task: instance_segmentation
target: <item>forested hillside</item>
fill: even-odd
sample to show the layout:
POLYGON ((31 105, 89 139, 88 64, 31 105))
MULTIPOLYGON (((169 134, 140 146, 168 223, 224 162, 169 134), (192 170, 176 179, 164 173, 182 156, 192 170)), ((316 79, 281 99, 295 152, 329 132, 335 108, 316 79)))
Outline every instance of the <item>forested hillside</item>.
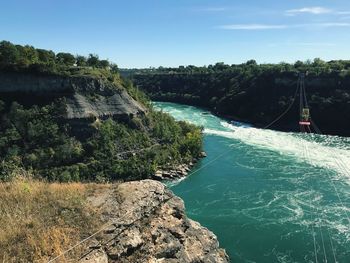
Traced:
POLYGON ((132 180, 152 177, 157 169, 192 161, 201 152, 201 132, 199 128, 183 122, 177 122, 167 114, 154 111, 150 103, 143 93, 133 87, 132 83, 121 78, 116 65, 111 64, 106 60, 99 60, 97 55, 91 55, 87 58, 66 53, 56 54, 52 51, 37 49, 33 47, 16 45, 3 41, 0 46, 0 180, 10 180, 22 169, 32 172, 36 177, 62 181, 101 181, 132 180), (108 104, 105 108, 104 103, 108 104))
MULTIPOLYGON (((258 126, 264 126, 273 120, 283 112, 292 101, 297 85, 298 74, 301 72, 306 73, 306 87, 307 97, 311 110, 312 117, 324 133, 350 136, 350 122, 343 118, 350 114, 350 61, 335 61, 325 62, 319 59, 313 61, 303 62, 299 61, 294 64, 281 63, 277 64, 264 64, 258 65, 254 60, 238 65, 228 65, 220 63, 206 67, 196 67, 192 66, 175 68, 166 68, 135 70, 122 70, 122 74, 131 78, 138 87, 143 90, 154 100, 178 102, 206 107, 219 114, 252 123, 258 126)), ((275 124, 272 128, 286 130, 296 130, 299 117, 297 102, 285 117, 275 124)))

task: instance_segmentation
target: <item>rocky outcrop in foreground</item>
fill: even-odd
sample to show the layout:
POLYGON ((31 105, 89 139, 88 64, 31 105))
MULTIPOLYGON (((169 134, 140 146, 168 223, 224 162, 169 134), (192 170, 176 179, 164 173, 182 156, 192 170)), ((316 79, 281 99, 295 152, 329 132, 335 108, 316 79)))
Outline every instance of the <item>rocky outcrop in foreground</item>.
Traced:
POLYGON ((197 263, 202 262, 228 262, 228 257, 223 249, 220 249, 216 236, 198 223, 187 218, 184 211, 184 202, 161 183, 151 180, 122 183, 107 191, 95 194, 90 200, 92 206, 100 210, 107 225, 103 232, 86 243, 86 252, 79 262, 84 263, 131 262, 167 262, 171 263, 180 262, 184 263, 189 262, 197 263))

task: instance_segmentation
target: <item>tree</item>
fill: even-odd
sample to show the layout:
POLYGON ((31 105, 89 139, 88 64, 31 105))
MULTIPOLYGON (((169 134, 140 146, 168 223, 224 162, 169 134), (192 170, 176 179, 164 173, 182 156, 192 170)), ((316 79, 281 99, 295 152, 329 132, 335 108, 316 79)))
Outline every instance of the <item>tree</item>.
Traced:
POLYGON ((38 62, 39 59, 37 51, 33 46, 26 45, 25 47, 24 45, 24 56, 25 56, 29 63, 29 64, 33 64, 38 62))
POLYGON ((340 62, 342 61, 331 61, 329 62, 328 63, 328 64, 332 70, 339 71, 343 70, 344 68, 344 64, 340 62))
POLYGON ((19 53, 19 58, 17 62, 15 62, 21 66, 29 67, 27 66, 37 63, 39 59, 38 56, 37 50, 34 47, 27 45, 26 46, 16 45, 16 47, 19 53))
POLYGON ((99 66, 102 68, 108 68, 110 66, 110 62, 107 60, 100 60, 99 62, 99 66))
POLYGON ((295 62, 294 65, 295 68, 298 69, 304 66, 304 63, 301 61, 299 60, 295 62))
POLYGON ((313 61, 312 65, 317 67, 321 67, 325 65, 326 64, 324 60, 323 62, 323 60, 319 58, 315 58, 313 61))
POLYGON ((13 64, 17 63, 20 57, 19 51, 18 50, 15 45, 7 41, 4 41, 0 42, 0 64, 2 65, 6 65, 13 64))
POLYGON ((224 71, 224 70, 229 68, 229 65, 227 65, 223 62, 217 62, 214 66, 214 68, 213 66, 214 71, 224 71))
POLYGON ((252 60, 248 60, 246 63, 246 65, 250 65, 255 66, 257 65, 257 62, 255 60, 251 59, 252 60))
POLYGON ((95 54, 89 54, 87 61, 88 66, 94 67, 98 67, 99 63, 99 56, 95 54))
POLYGON ((76 61, 74 56, 73 55, 69 53, 65 53, 61 52, 56 55, 56 59, 57 63, 68 66, 72 66, 74 65, 76 61))
POLYGON ((38 49, 36 49, 38 56, 39 62, 46 64, 53 64, 55 61, 55 57, 56 57, 54 52, 50 50, 38 49))
POLYGON ((111 63, 110 67, 112 72, 115 73, 117 73, 119 70, 118 65, 113 63, 111 63))
POLYGON ((83 67, 87 65, 87 60, 85 56, 78 55, 77 54, 76 59, 77 66, 83 67))

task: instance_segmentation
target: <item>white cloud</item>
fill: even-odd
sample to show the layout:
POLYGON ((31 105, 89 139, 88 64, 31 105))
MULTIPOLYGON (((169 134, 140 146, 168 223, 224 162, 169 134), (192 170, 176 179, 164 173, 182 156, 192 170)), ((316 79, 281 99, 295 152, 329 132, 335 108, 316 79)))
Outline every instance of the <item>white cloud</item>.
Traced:
POLYGON ((287 26, 285 25, 278 25, 260 24, 231 24, 229 25, 223 25, 219 26, 220 29, 231 30, 261 30, 276 29, 280 29, 287 28, 287 26))
POLYGON ((288 25, 284 24, 236 24, 222 25, 217 27, 217 28, 227 30, 265 30, 280 29, 301 28, 309 28, 307 29, 320 28, 341 27, 350 27, 350 23, 330 22, 326 23, 319 23, 297 24, 292 24, 288 25))
POLYGON ((305 7, 297 9, 292 9, 285 11, 285 14, 288 16, 294 16, 302 14, 311 14, 316 15, 329 14, 342 16, 345 15, 350 15, 350 11, 339 11, 323 7, 317 6, 315 7, 305 7))
POLYGON ((304 7, 299 9, 295 9, 287 10, 286 13, 287 15, 292 16, 305 13, 310 14, 318 15, 322 14, 333 13, 333 11, 334 10, 323 7, 304 7))

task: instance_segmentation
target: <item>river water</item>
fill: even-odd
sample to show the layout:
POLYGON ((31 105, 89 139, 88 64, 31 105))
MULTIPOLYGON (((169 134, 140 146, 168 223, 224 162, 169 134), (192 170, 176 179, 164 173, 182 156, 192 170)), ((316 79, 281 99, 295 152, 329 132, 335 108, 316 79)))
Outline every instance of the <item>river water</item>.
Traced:
POLYGON ((341 137, 280 132, 253 128, 248 125, 232 124, 199 108, 171 103, 155 102, 155 107, 168 113, 178 120, 184 120, 204 127, 204 148, 208 156, 200 161, 192 170, 193 174, 183 180, 170 185, 173 192, 184 200, 188 216, 217 234, 221 247, 225 248, 233 262, 256 262, 260 263, 285 262, 350 262, 350 139, 341 137))

